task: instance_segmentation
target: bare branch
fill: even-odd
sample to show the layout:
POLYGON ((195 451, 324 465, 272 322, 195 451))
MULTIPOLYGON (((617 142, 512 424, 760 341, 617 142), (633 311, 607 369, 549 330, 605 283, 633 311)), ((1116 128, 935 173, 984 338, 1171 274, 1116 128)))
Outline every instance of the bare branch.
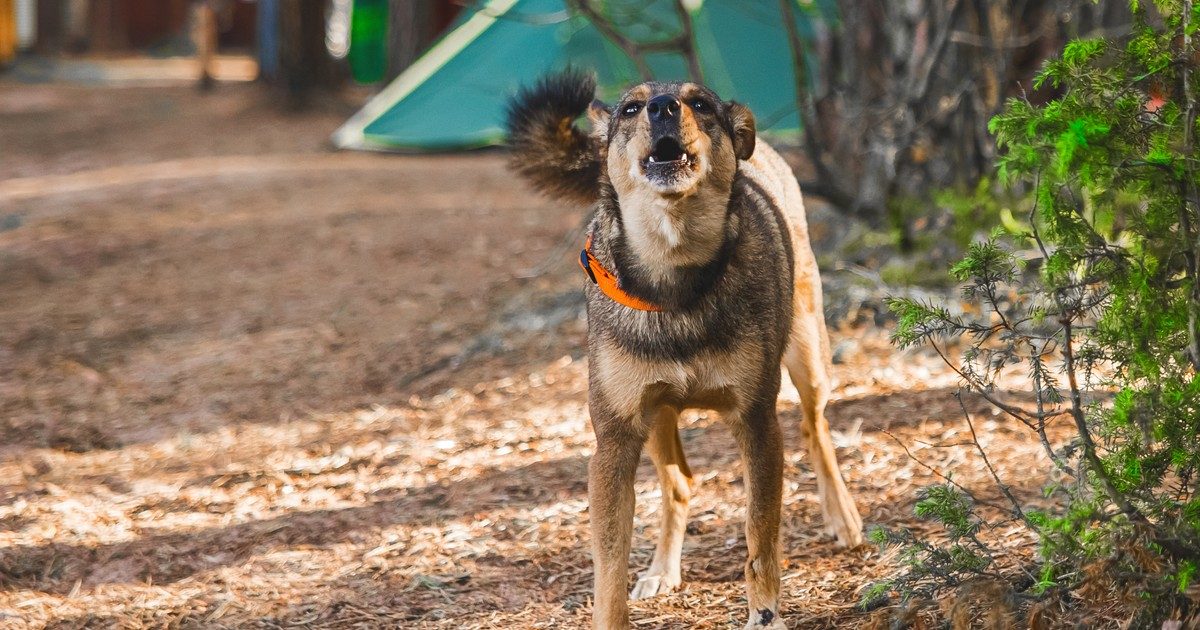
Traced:
POLYGON ((645 53, 658 52, 675 52, 683 57, 688 67, 690 79, 703 83, 703 75, 695 43, 693 26, 690 14, 681 0, 674 0, 674 8, 680 23, 681 32, 675 36, 651 42, 639 42, 623 34, 613 21, 606 17, 592 4, 592 0, 568 0, 569 6, 590 21, 604 36, 615 44, 634 62, 642 79, 648 81, 654 79, 653 72, 645 58, 645 53))
POLYGON ((898 437, 886 430, 881 429, 881 432, 894 440, 904 451, 911 460, 964 493, 975 503, 993 508, 1003 512, 1007 510, 1004 507, 992 502, 980 500, 967 488, 915 456, 908 448, 898 437))
POLYGON ((1090 433, 1083 410, 1081 393, 1077 383, 1072 332, 1072 321, 1068 316, 1060 320, 1064 338, 1062 347, 1065 361, 1064 370, 1067 375, 1071 394, 1071 415, 1074 420, 1084 451, 1084 455, 1089 465, 1100 479, 1105 490, 1115 505, 1124 513, 1138 520, 1145 520, 1135 506, 1117 489, 1097 453, 1095 444, 1090 433))
POLYGON ((1019 407, 1001 401, 988 392, 988 388, 974 378, 965 373, 948 358, 937 344, 931 340, 930 344, 938 354, 945 364, 958 374, 973 390, 991 404, 1028 427, 1035 430, 1034 419, 1047 419, 1069 414, 1069 411, 1062 411, 1045 414, 1040 412, 1035 415, 1019 407))
POLYGON ((962 391, 955 392, 955 397, 961 408, 972 436, 972 443, 983 459, 984 463, 998 487, 1011 504, 1015 515, 1032 528, 1037 530, 1028 519, 1016 498, 1012 493, 1010 489, 1000 478, 979 441, 970 415, 962 399, 962 391))
POLYGON ((695 42, 691 16, 682 0, 674 0, 674 8, 682 29, 681 33, 678 39, 681 46, 681 53, 688 65, 689 75, 692 81, 704 83, 703 71, 700 64, 695 42))
MULTIPOLYGON (((1189 264, 1189 273, 1192 284, 1191 298, 1188 310, 1188 354, 1194 370, 1200 371, 1200 230, 1195 241, 1191 241, 1192 215, 1189 204, 1200 214, 1200 204, 1196 203, 1191 163, 1187 160, 1184 164, 1184 175, 1182 179, 1182 201, 1180 209, 1180 225, 1189 264)), ((1192 59, 1192 35, 1190 31, 1190 23, 1193 7, 1193 0, 1185 0, 1182 12, 1183 26, 1183 45, 1185 56, 1181 67, 1182 95, 1184 102, 1184 141, 1183 154, 1189 156, 1194 154, 1194 131, 1196 120, 1195 98, 1190 88, 1192 59)))
POLYGON ((643 80, 649 80, 653 79, 653 74, 641 51, 639 45, 631 39, 626 37, 606 18, 596 9, 592 5, 590 0, 568 0, 569 5, 584 16, 607 38, 615 44, 634 62, 643 80))

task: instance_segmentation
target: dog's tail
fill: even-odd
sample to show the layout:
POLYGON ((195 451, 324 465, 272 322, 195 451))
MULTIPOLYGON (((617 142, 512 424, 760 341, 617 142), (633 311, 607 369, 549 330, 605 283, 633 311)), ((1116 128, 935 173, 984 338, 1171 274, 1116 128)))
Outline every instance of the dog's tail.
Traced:
POLYGON ((575 119, 585 112, 595 96, 596 81, 593 75, 574 69, 568 69, 560 73, 546 76, 533 85, 524 87, 508 104, 507 125, 511 150, 510 166, 540 191, 554 197, 590 204, 599 196, 600 165, 597 148, 587 134, 574 125, 575 119))

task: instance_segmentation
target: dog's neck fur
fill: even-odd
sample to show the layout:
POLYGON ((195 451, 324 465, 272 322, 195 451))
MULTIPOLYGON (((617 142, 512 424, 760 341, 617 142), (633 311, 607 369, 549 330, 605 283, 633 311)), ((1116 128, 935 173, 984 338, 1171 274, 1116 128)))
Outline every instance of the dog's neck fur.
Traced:
POLYGON ((629 245, 639 264, 652 275, 665 276, 678 267, 701 266, 716 258, 726 236, 725 228, 729 191, 710 190, 708 186, 702 186, 706 189, 689 196, 673 199, 648 190, 622 196, 618 194, 618 204, 629 245))
POLYGON ((654 283, 668 282, 679 268, 701 267, 713 262, 720 254, 728 234, 727 223, 733 176, 704 177, 696 188, 682 195, 664 195, 645 184, 630 178, 613 184, 624 234, 636 263, 654 283))

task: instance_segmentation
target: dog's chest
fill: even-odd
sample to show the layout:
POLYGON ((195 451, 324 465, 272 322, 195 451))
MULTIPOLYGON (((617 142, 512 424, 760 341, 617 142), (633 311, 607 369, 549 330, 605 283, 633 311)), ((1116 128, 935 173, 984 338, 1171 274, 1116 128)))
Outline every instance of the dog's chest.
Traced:
POLYGON ((621 415, 633 418, 644 409, 665 405, 725 410, 736 407, 750 395, 762 378, 764 360, 761 350, 748 343, 728 351, 700 353, 685 361, 645 359, 629 353, 614 345, 604 344, 593 352, 595 375, 592 386, 599 388, 605 400, 621 415))

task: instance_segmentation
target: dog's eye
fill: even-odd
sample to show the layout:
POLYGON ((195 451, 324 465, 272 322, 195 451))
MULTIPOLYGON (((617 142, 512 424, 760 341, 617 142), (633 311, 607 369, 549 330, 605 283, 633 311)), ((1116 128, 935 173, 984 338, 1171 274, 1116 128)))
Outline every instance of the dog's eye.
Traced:
POLYGON ((707 101, 699 98, 691 100, 689 104, 692 109, 697 112, 703 113, 711 111, 711 109, 707 101))
POLYGON ((638 113, 642 109, 643 105, 641 102, 635 102, 631 102, 625 105, 622 110, 622 116, 632 116, 638 113))

